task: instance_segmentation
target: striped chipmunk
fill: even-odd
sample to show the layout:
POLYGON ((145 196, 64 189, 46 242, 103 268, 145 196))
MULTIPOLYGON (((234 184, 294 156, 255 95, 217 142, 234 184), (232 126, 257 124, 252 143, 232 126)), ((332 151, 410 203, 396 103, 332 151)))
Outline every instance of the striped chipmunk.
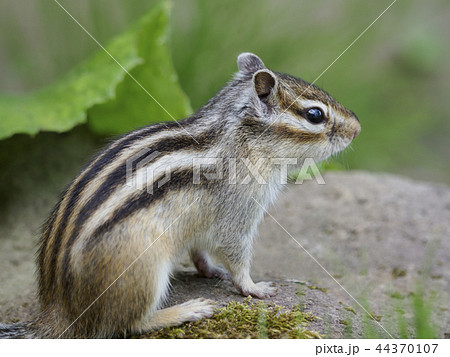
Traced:
POLYGON ((263 299, 277 293, 273 284, 266 282, 254 283, 250 275, 252 244, 265 210, 275 199, 285 185, 287 164, 293 169, 300 167, 307 157, 318 162, 346 148, 360 132, 359 121, 353 112, 345 108, 323 90, 300 79, 268 69, 258 56, 243 52, 237 57, 238 72, 230 82, 192 116, 183 120, 157 124, 138 129, 115 140, 94 158, 68 186, 43 227, 37 259, 39 279, 38 288, 40 311, 32 321, 0 326, 0 338, 106 338, 121 337, 212 316, 215 308, 213 301, 202 299, 191 300, 171 307, 164 307, 169 288, 172 269, 183 254, 188 251, 200 276, 229 279, 242 295, 263 299))

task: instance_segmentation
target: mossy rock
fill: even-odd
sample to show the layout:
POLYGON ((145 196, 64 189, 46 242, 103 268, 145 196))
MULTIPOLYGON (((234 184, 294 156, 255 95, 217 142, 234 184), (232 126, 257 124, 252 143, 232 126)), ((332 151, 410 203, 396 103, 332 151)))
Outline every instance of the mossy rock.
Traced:
POLYGON ((250 297, 241 302, 233 301, 228 303, 225 307, 218 308, 212 318, 190 323, 177 327, 169 327, 140 336, 143 338, 282 338, 305 339, 319 338, 322 336, 318 332, 309 330, 306 326, 316 318, 310 313, 303 312, 300 305, 287 309, 281 306, 271 303, 267 304, 262 301, 255 301, 250 297))

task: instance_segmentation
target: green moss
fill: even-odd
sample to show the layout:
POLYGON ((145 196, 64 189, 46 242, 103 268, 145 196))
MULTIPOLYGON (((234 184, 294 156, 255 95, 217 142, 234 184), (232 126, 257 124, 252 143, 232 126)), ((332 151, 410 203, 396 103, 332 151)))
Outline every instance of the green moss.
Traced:
POLYGON ((319 287, 314 285, 308 285, 308 288, 312 290, 318 290, 326 294, 328 293, 326 292, 328 292, 326 288, 323 287, 319 287))
POLYGON ((342 301, 339 301, 339 304, 342 305, 345 310, 351 312, 355 315, 357 314, 355 310, 354 309, 354 308, 347 306, 346 307, 342 301))
POLYGON ((383 316, 381 315, 376 314, 374 311, 371 311, 370 314, 370 318, 374 320, 375 321, 380 322, 383 316))
POLYGON ((291 309, 286 309, 281 306, 273 304, 265 304, 263 301, 253 302, 251 298, 246 298, 243 303, 231 302, 225 307, 217 309, 215 315, 210 319, 205 319, 195 322, 187 323, 181 326, 175 327, 169 327, 142 335, 141 338, 273 338, 290 338, 309 339, 322 337, 318 332, 312 331, 306 329, 307 325, 315 319, 311 314, 302 312, 300 306, 296 306, 291 309))
POLYGON ((347 307, 349 306, 345 307, 344 305, 344 309, 351 312, 356 315, 357 314, 355 310, 351 307, 347 307))

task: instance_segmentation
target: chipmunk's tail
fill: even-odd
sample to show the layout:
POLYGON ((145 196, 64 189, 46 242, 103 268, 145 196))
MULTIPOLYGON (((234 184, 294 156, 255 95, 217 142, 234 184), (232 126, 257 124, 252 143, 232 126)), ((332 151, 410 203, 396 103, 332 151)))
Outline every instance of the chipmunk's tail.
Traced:
POLYGON ((58 337, 58 330, 54 329, 57 319, 47 308, 37 314, 30 316, 28 321, 6 324, 0 323, 0 339, 33 339, 54 338, 58 337))
POLYGON ((4 325, 6 324, 0 324, 0 339, 9 339, 30 338, 38 338, 38 337, 33 330, 34 330, 30 324, 31 323, 16 323, 12 324, 4 325))

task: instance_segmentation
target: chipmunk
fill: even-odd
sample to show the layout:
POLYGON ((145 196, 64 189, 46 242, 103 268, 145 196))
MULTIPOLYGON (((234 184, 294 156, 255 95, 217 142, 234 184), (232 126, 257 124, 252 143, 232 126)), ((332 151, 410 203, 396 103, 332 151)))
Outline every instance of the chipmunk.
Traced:
POLYGON ((39 296, 41 311, 32 322, 0 326, 0 338, 107 338, 139 333, 209 317, 214 313, 214 301, 197 299, 162 309, 169 290, 171 271, 182 254, 188 250, 200 276, 230 278, 240 294, 264 299, 277 293, 272 283, 264 282, 254 283, 249 273, 253 240, 266 208, 274 201, 284 185, 279 178, 282 166, 268 163, 272 158, 297 158, 299 166, 307 158, 322 160, 346 148, 361 130, 358 118, 324 91, 300 79, 268 69, 259 57, 251 53, 242 53, 237 57, 238 72, 231 81, 191 117, 183 120, 152 125, 136 130, 117 139, 93 159, 67 187, 44 226, 38 250, 39 296), (212 158, 221 161, 219 165, 206 164, 212 158), (250 168, 257 173, 257 180, 248 173, 250 168), (136 187, 138 183, 148 188, 143 190, 136 187), (213 266, 213 259, 223 265, 213 266), (136 185, 128 184, 130 177, 136 185), (200 166, 192 164, 200 159, 200 166))

